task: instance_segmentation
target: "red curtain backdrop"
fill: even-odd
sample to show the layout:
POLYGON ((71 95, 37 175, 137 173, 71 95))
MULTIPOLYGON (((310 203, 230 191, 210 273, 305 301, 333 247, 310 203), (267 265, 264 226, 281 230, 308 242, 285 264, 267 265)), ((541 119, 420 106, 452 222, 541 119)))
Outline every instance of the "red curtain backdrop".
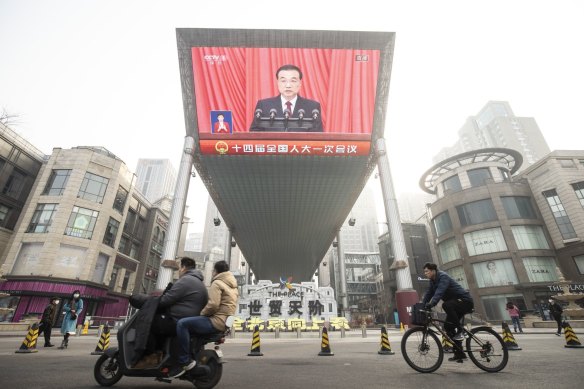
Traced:
POLYGON ((254 110, 257 100, 278 95, 275 73, 279 67, 285 64, 293 64, 299 67, 303 73, 302 85, 300 93, 303 97, 319 101, 321 105, 323 125, 326 133, 371 134, 379 63, 379 50, 274 48, 238 48, 216 47, 194 47, 192 52, 197 114, 200 133, 211 133, 210 110, 230 110, 233 116, 233 132, 247 132, 253 119, 254 110))

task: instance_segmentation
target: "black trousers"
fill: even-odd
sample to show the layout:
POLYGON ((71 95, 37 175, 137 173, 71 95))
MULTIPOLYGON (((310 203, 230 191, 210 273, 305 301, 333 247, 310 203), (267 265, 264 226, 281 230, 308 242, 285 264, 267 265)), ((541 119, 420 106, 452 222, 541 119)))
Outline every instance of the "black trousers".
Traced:
POLYGON ((146 355, 152 353, 161 348, 165 338, 168 337, 176 337, 176 321, 170 316, 166 314, 156 314, 153 319, 151 326, 149 337, 147 344, 145 353, 146 355))
POLYGON ((552 315, 552 316, 557 323, 558 328, 557 329, 557 333, 560 334, 562 333, 562 315, 560 314, 558 315, 552 315))
POLYGON ((38 335, 40 336, 43 332, 45 341, 45 345, 50 344, 50 340, 52 331, 52 326, 51 324, 47 322, 41 321, 39 327, 38 331, 39 329, 38 335))
POLYGON ((471 312, 474 307, 473 300, 452 299, 450 300, 444 301, 442 307, 446 314, 447 315, 446 320, 444 327, 449 336, 453 336, 456 332, 460 325, 460 319, 467 313, 471 312))

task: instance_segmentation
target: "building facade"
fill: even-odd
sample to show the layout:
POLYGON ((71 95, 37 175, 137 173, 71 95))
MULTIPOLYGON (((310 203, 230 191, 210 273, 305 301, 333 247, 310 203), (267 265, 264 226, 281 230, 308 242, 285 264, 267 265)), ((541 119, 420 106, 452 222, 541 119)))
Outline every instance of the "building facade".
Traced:
POLYGON ((475 311, 488 320, 502 320, 508 318, 504 308, 506 302, 511 301, 522 310, 537 310, 540 304, 553 294, 550 286, 558 280, 556 250, 540 205, 545 199, 533 192, 528 180, 521 176, 512 176, 521 168, 522 158, 520 153, 511 149, 492 148, 463 153, 449 158, 435 165, 422 176, 420 183, 422 189, 437 196, 437 200, 430 206, 429 215, 432 222, 432 232, 440 267, 470 291, 475 303, 475 311))
MULTIPOLYGON (((23 315, 41 313, 51 296, 69 297, 73 290, 80 290, 85 303, 84 311, 80 315, 82 321, 85 315, 115 317, 127 315, 129 295, 135 292, 148 292, 154 288, 168 224, 168 215, 163 204, 153 205, 135 188, 135 177, 121 160, 103 147, 76 147, 71 149, 56 148, 40 169, 6 252, 6 260, 3 268, 6 281, 0 285, 0 290, 10 295, 8 304, 15 308, 11 321, 18 321, 23 315)), ((185 232, 178 247, 184 247, 185 232)))
POLYGON ((584 151, 554 151, 521 173, 519 177, 527 180, 534 196, 535 201, 547 226, 552 243, 555 248, 557 261, 566 278, 582 286, 580 291, 584 291, 584 151))
MULTIPOLYGON (((421 298, 428 288, 428 281, 423 274, 423 265, 427 262, 434 262, 428 238, 428 230, 426 225, 422 223, 401 223, 408 260, 408 264, 413 287, 421 298)), ((396 280, 393 253, 391 242, 390 234, 386 232, 379 237, 379 250, 383 284, 379 298, 380 304, 380 312, 383 322, 398 324, 401 320, 395 317, 394 312, 397 313, 397 308, 395 296, 397 289, 397 282, 396 280)))
POLYGON ((168 196, 173 194, 176 183, 177 174, 169 159, 139 159, 136 167, 137 189, 152 203, 154 203, 163 197, 168 196))
POLYGON ((0 123, 0 267, 4 262, 7 248, 28 197, 45 158, 44 154, 4 124, 0 123))

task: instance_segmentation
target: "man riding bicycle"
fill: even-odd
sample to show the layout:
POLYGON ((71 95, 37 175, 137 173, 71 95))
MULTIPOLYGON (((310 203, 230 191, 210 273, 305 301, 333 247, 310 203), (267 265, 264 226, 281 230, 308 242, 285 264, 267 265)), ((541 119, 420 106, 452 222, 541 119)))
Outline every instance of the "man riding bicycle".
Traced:
POLYGON ((464 338, 460 325, 460 319, 467 313, 471 313, 474 307, 474 303, 470 293, 446 273, 438 270, 437 264, 432 263, 424 263, 424 274, 430 281, 430 286, 423 298, 422 302, 428 310, 437 305, 440 300, 443 300, 442 307, 447 316, 444 328, 447 334, 456 342, 459 347, 455 347, 454 357, 448 359, 452 361, 462 362, 466 357, 462 350, 461 345, 464 338))

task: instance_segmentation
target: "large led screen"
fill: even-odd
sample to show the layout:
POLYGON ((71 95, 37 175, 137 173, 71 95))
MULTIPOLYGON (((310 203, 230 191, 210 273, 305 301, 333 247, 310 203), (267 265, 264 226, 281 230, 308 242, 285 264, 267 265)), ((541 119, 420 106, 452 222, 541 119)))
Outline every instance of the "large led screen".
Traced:
POLYGON ((373 122, 380 57, 380 50, 303 48, 191 47, 198 130, 202 154, 254 154, 368 155, 369 151, 373 122))

